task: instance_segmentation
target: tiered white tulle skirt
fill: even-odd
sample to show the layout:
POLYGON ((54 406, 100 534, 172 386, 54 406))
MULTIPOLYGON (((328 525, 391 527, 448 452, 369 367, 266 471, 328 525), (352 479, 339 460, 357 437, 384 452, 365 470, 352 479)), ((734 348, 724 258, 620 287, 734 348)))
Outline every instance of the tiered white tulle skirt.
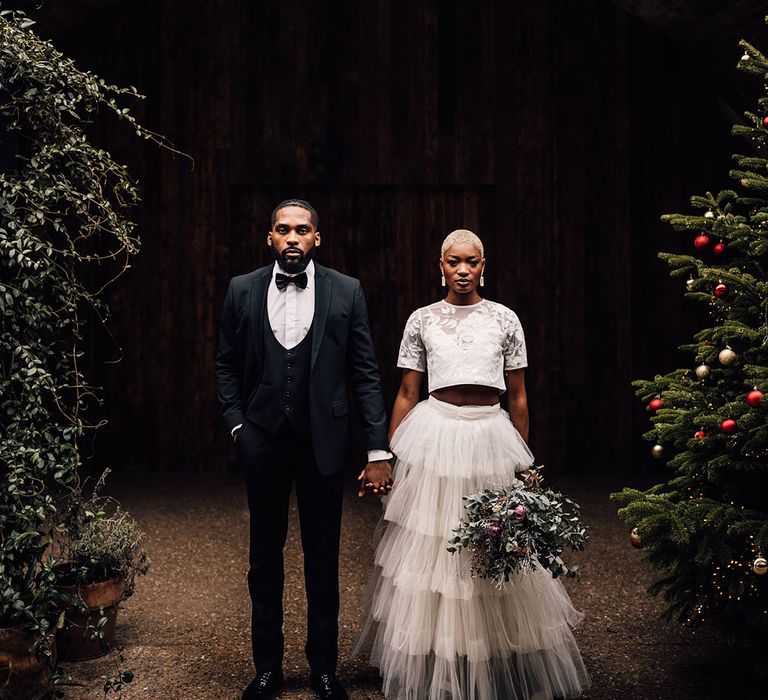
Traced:
POLYGON ((457 407, 430 397, 407 415, 393 436, 392 447, 396 455, 393 492, 386 499, 367 604, 367 615, 354 646, 353 655, 370 648, 372 664, 380 668, 385 697, 406 700, 535 700, 579 697, 590 682, 571 630, 584 616, 575 610, 561 582, 542 569, 519 575, 500 588, 488 580, 472 578, 466 553, 450 554, 445 547, 463 514, 462 496, 511 483, 517 472, 532 464, 534 458, 506 414, 498 405, 457 407))

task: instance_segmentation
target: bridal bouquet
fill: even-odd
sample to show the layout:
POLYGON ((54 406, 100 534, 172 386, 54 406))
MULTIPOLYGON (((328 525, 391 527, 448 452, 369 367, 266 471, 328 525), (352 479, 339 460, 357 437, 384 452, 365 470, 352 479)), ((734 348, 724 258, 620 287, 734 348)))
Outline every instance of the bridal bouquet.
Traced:
POLYGON ((463 498, 466 514, 458 527, 454 529, 455 536, 449 541, 448 551, 454 553, 464 548, 470 553, 472 575, 481 578, 489 578, 500 584, 509 580, 511 574, 541 567, 550 571, 555 578, 563 574, 575 575, 577 567, 567 568, 560 556, 564 549, 583 550, 588 538, 585 527, 579 521, 579 506, 569 498, 542 486, 539 472, 531 469, 524 483, 519 481, 497 490, 485 490, 463 498))

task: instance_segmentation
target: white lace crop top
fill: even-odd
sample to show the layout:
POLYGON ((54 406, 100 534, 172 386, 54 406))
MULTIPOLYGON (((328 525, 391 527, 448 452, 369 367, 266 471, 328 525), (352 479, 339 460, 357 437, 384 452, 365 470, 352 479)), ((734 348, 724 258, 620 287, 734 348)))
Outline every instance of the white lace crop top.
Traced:
POLYGON ((429 393, 441 388, 463 384, 491 386, 503 392, 505 388, 504 372, 528 366, 523 329, 516 314, 501 304, 485 300, 473 305, 458 306, 442 301, 420 308, 411 314, 406 324, 398 356, 398 367, 428 373, 429 393))

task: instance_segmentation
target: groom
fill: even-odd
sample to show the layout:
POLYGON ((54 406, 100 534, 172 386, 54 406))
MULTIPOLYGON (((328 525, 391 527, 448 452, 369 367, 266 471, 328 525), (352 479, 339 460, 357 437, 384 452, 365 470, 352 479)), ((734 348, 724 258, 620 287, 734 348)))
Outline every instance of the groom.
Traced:
POLYGON ((242 695, 243 700, 272 699, 282 686, 283 629, 283 550, 287 534, 289 495, 295 483, 303 550, 308 613, 306 653, 311 669, 311 688, 324 700, 347 699, 347 693, 336 678, 339 600, 338 571, 339 545, 349 411, 347 380, 358 409, 368 451, 365 480, 370 488, 386 489, 391 475, 386 430, 386 416, 368 320, 366 303, 359 281, 313 262, 314 249, 320 245, 317 211, 308 203, 297 199, 282 201, 274 210, 267 240, 276 262, 231 280, 224 305, 215 366, 219 401, 240 463, 243 467, 250 515, 250 567, 247 581, 252 602, 252 650, 257 674, 242 695))

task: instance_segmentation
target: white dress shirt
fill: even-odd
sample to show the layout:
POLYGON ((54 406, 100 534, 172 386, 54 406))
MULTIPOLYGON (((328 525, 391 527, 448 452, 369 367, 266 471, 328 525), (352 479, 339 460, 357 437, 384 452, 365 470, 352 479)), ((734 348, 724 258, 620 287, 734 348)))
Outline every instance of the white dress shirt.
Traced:
MULTIPOLYGON (((315 306, 315 269, 314 262, 310 261, 305 270, 307 277, 307 287, 302 289, 291 283, 282 290, 278 289, 275 280, 278 271, 291 277, 301 273, 288 274, 283 271, 275 261, 267 294, 267 310, 269 323, 276 339, 286 350, 296 346, 306 337, 313 322, 315 306)), ((368 455, 368 462, 391 459, 392 454, 384 450, 369 450, 368 455)), ((242 424, 232 430, 233 436, 242 424)))
MULTIPOLYGON (((296 284, 290 283, 282 291, 277 288, 275 280, 277 274, 282 271, 276 261, 274 265, 267 295, 267 308, 269 322, 276 339, 285 349, 291 349, 298 345, 306 336, 312 324, 315 306, 315 269, 314 262, 310 261, 306 268, 307 280, 307 285, 305 289, 299 288, 296 284)), ((297 275, 285 273, 290 277, 297 275)))

